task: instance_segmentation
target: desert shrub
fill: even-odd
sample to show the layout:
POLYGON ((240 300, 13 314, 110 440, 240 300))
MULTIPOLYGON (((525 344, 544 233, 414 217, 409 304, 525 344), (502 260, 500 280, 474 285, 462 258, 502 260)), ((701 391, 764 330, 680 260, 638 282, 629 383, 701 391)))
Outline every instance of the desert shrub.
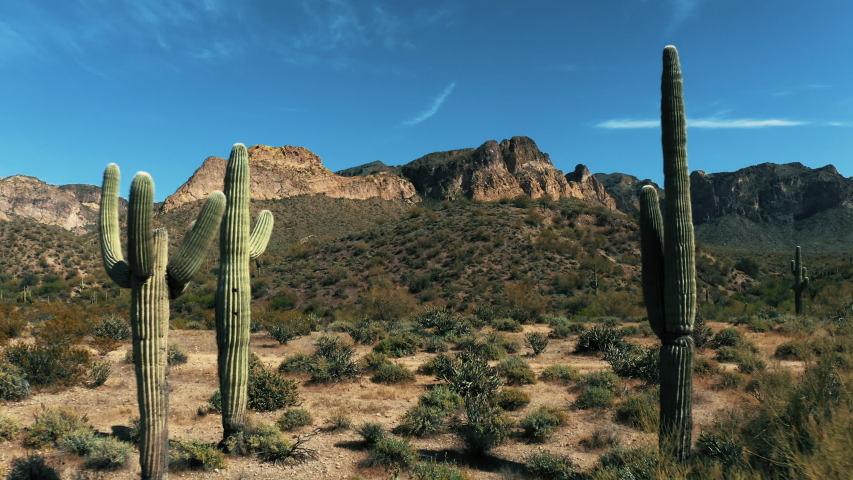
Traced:
POLYGON ((13 439, 17 436, 20 431, 20 426, 17 421, 13 418, 9 416, 5 415, 0 415, 0 442, 4 441, 8 441, 13 439))
POLYGON ((102 317, 101 321, 92 326, 89 333, 94 337, 108 338, 119 342, 128 341, 131 337, 131 328, 129 323, 126 319, 115 314, 107 314, 102 317))
POLYGON ((738 361, 743 354, 741 351, 734 347, 728 346, 722 346, 716 349, 715 360, 719 362, 729 363, 733 363, 738 361))
POLYGON ((407 382, 411 382, 415 380, 415 373, 403 366, 389 362, 381 365, 374 374, 371 380, 376 383, 394 384, 407 382))
POLYGON ((86 459, 84 463, 88 469, 112 471, 121 469, 125 467, 133 450, 133 446, 114 437, 96 437, 96 441, 92 444, 90 449, 85 455, 86 459))
POLYGON ((605 352, 609 349, 614 347, 618 348, 622 347, 625 342, 619 331, 612 328, 599 326, 595 326, 590 329, 580 334, 578 342, 575 348, 575 353, 598 352, 605 352))
POLYGON ((393 358, 399 358, 417 353, 419 345, 418 339, 411 335, 404 335, 400 336, 393 336, 380 340, 373 348, 373 352, 381 353, 393 358))
POLYGON ((466 422, 456 428, 456 432, 463 442, 466 453, 473 455, 480 455, 489 451, 509 439, 511 430, 514 426, 514 421, 501 410, 494 408, 486 408, 481 405, 474 405, 466 404, 466 422))
POLYGON ((35 414, 35 422, 28 428, 23 441, 24 446, 36 449, 42 449, 54 446, 65 437, 71 434, 90 429, 86 417, 69 408, 63 407, 43 408, 40 413, 35 414))
MULTIPOLYGON (((188 363, 188 355, 182 350, 180 346, 174 343, 170 343, 167 348, 167 365, 174 366, 188 363)), ((134 364, 134 355, 133 346, 131 345, 125 356, 125 362, 129 364, 134 364)))
POLYGON ((718 426, 714 431, 700 433, 696 443, 697 453, 701 456, 713 459, 728 467, 735 465, 743 460, 743 445, 735 439, 734 435, 718 426))
POLYGON ((495 398, 495 403, 501 408, 506 411, 512 411, 520 409, 530 403, 531 399, 530 395, 520 390, 509 388, 504 388, 498 392, 495 398))
POLYGON ((283 437, 280 431, 276 426, 255 420, 250 420, 239 434, 230 437, 225 441, 224 450, 229 453, 242 456, 257 456, 261 461, 279 464, 295 460, 297 444, 283 437))
POLYGON ((719 388, 736 390, 742 386, 744 382, 744 378, 741 374, 725 372, 721 374, 721 379, 719 384, 719 388))
POLYGON ((375 444, 388 435, 383 425, 376 423, 367 422, 358 426, 356 430, 362 437, 366 446, 369 448, 374 446, 375 444))
POLYGON ((279 373, 288 374, 298 374, 311 373, 317 366, 317 362, 315 356, 305 353, 298 353, 285 358, 279 366, 279 373))
POLYGON ((525 360, 518 356, 513 356, 501 361, 497 366, 497 370, 499 374, 506 379, 506 384, 511 385, 520 385, 535 384, 537 380, 535 373, 531 370, 529 365, 525 360))
POLYGON ((290 408, 285 411, 276 423, 279 429, 283 431, 290 431, 313 423, 313 418, 309 411, 301 408, 290 408))
POLYGON ((355 343, 366 345, 370 345, 386 335, 385 331, 379 324, 379 323, 367 318, 363 318, 350 327, 347 331, 355 343))
POLYGON ((419 456, 416 449, 411 444, 408 440, 396 438, 392 436, 385 436, 377 442, 370 450, 367 459, 364 460, 363 465, 367 467, 380 466, 397 468, 408 470, 417 460, 419 456))
POLYGON ((719 372, 720 366, 718 362, 712 359, 704 357, 696 357, 694 361, 693 368, 694 375, 698 375, 700 376, 713 374, 719 372))
POLYGON ((423 405, 416 405, 407 411, 401 419, 401 424, 394 429, 394 433, 406 436, 426 437, 441 432, 445 429, 448 413, 440 409, 430 407, 423 405))
POLYGON ((87 428, 82 428, 66 434, 56 442, 57 447, 61 450, 82 456, 88 455, 99 439, 94 430, 87 428))
POLYGON ((750 331, 757 333, 764 333, 770 331, 771 327, 770 323, 766 320, 755 317, 751 317, 747 323, 747 326, 750 331))
POLYGON ((31 393, 30 385, 18 367, 5 362, 0 362, 0 401, 18 401, 29 397, 31 393))
POLYGON ((739 371, 746 374, 752 374, 764 370, 766 366, 764 361, 756 354, 751 352, 746 352, 739 357, 736 361, 739 371))
POLYGON ((511 318, 500 318, 492 321, 491 325, 495 330, 507 332, 520 332, 523 328, 519 322, 511 318))
POLYGON ((533 352, 533 356, 537 356, 543 353, 547 347, 549 341, 547 336, 541 333, 535 332, 529 333, 525 336, 525 343, 533 352))
POLYGON ((88 373, 88 369, 91 362, 89 350, 83 348, 65 345, 60 343, 54 344, 35 344, 17 343, 8 347, 4 353, 7 361, 18 368, 20 372, 31 386, 39 386, 44 387, 56 385, 68 386, 76 384, 88 373))
POLYGON ((712 345, 714 348, 725 347, 739 347, 746 341, 740 331, 733 327, 731 327, 720 331, 713 337, 712 345))
POLYGON ((584 438, 579 441, 579 445, 588 450, 595 450, 607 447, 614 447, 620 444, 619 437, 611 431, 607 431, 600 429, 595 429, 589 437, 584 438))
POLYGON ((556 407, 546 405, 542 405, 522 419, 519 425, 523 431, 523 436, 529 440, 539 442, 543 441, 557 430, 558 427, 565 423, 567 416, 564 412, 556 407))
POLYGON ((220 469, 225 467, 225 455, 212 444, 196 439, 189 440, 169 441, 170 455, 170 461, 169 466, 170 470, 177 471, 193 470, 194 471, 210 471, 216 469, 220 469))
POLYGON ((450 368, 459 361, 443 354, 439 354, 418 367, 417 373, 424 375, 435 375, 441 378, 445 377, 450 368))
POLYGON ((697 313, 694 320, 694 326, 691 335, 694 341, 695 348, 701 348, 709 344, 713 336, 713 330, 707 326, 703 314, 697 313))
POLYGON ((282 377, 269 367, 263 364, 257 356, 252 355, 249 362, 248 394, 248 408, 260 412, 277 410, 297 404, 299 400, 298 385, 295 381, 282 377))
POLYGON ((22 335, 27 325, 27 320, 16 315, 13 309, 14 308, 7 305, 0 305, 0 345, 5 345, 10 339, 18 337, 22 335))
POLYGON ((808 347, 801 342, 795 340, 780 344, 777 348, 774 354, 775 358, 791 360, 804 360, 809 358, 811 352, 809 351, 808 347))
POLYGON ((621 387, 622 383, 618 376, 615 373, 607 371, 599 371, 597 372, 592 372, 582 375, 579 379, 579 383, 584 387, 601 387, 614 392, 621 387))
POLYGON ((365 372, 376 372, 382 365, 390 363, 388 356, 382 353, 371 351, 359 360, 358 364, 360 369, 365 372))
POLYGON ((623 343, 620 347, 614 347, 606 350, 603 358, 610 364, 616 374, 623 377, 640 379, 650 383, 657 383, 659 380, 659 347, 642 347, 627 343, 623 343))
POLYGON ((11 461, 11 468, 6 477, 7 480, 60 480, 60 476, 56 470, 50 466, 46 465, 44 457, 40 455, 33 455, 23 458, 17 458, 11 461))
POLYGON ((410 474, 411 480, 469 480, 470 477, 464 472, 460 470, 453 464, 436 462, 435 460, 431 459, 425 462, 420 462, 414 465, 410 474))
POLYGON ((491 323, 497 317, 498 313, 497 309, 490 305, 480 305, 474 309, 473 313, 475 317, 479 320, 480 326, 491 323))
POLYGON ((454 392, 446 385, 439 385, 429 390, 422 395, 419 400, 419 404, 431 408, 437 409, 443 412, 450 413, 459 410, 463 405, 463 399, 458 393, 454 392))
POLYGON ((580 374, 577 368, 572 366, 558 364, 556 365, 551 365, 544 370, 540 376, 540 380, 547 382, 560 382, 564 384, 567 384, 572 381, 579 380, 580 374))
POLYGON ((461 336, 470 333, 470 325, 463 319, 454 315, 452 311, 444 308, 427 308, 413 319, 422 329, 433 329, 433 333, 440 337, 445 337, 449 335, 461 336))
POLYGON ((539 451, 530 455, 527 459, 525 466, 526 472, 536 478, 548 480, 571 480, 576 478, 577 468, 575 464, 566 456, 553 454, 545 451, 539 451))
POLYGON ((358 366, 352 358, 354 354, 353 346, 347 344, 339 337, 331 335, 322 335, 316 342, 316 351, 314 355, 317 364, 311 369, 311 383, 331 383, 356 378, 359 372, 358 366))
POLYGON ((430 335, 424 340, 423 347, 424 351, 431 353, 445 352, 449 350, 448 344, 440 337, 434 335, 430 335))
POLYGON ((351 418, 347 415, 346 411, 342 409, 339 409, 331 413, 327 420, 331 430, 347 430, 352 428, 352 422, 351 418))
POLYGON ((595 386, 584 388, 573 403, 573 407, 577 409, 603 409, 610 408, 615 403, 615 397, 613 391, 603 387, 595 386))
POLYGON ((93 362, 91 366, 91 378, 87 386, 91 388, 97 388, 105 383, 113 371, 111 363, 107 362, 93 362))
POLYGON ((610 478, 627 478, 641 480, 655 480, 661 477, 659 456, 657 450, 657 446, 645 446, 629 448, 618 446, 599 457, 599 469, 612 472, 618 476, 610 478))
POLYGON ((637 429, 646 433, 653 433, 657 431, 659 423, 659 406, 657 392, 656 390, 634 395, 632 395, 620 402, 616 409, 615 417, 618 422, 637 429))

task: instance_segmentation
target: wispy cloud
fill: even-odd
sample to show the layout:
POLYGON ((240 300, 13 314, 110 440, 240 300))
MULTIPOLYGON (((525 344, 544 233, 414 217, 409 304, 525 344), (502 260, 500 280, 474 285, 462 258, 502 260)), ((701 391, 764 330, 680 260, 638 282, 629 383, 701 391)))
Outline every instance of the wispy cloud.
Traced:
MULTIPOLYGON (((707 118, 703 119, 688 119, 688 127, 697 128, 710 128, 714 129, 727 128, 752 128, 785 127, 807 125, 811 122, 785 120, 781 119, 728 119, 707 118)), ((643 120, 621 119, 613 119, 594 125, 599 128, 618 129, 657 128, 661 125, 659 120, 643 120)))
POLYGON ((455 87, 456 86, 456 82, 451 82, 434 100, 430 107, 413 119, 402 122, 402 125, 409 126, 418 124, 426 120, 436 114, 439 109, 455 87))

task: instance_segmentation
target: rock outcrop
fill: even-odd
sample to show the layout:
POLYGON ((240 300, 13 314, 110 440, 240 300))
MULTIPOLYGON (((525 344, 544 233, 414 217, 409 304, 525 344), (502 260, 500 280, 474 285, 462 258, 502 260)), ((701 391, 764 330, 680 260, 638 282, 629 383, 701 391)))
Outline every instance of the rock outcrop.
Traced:
POLYGON ((664 199, 664 192, 656 183, 648 179, 640 180, 634 176, 621 173, 605 174, 596 172, 595 177, 606 191, 614 200, 617 209, 625 213, 634 213, 639 212, 639 195, 643 186, 648 185, 654 186, 658 192, 659 198, 664 199))
MULTIPOLYGON (((34 177, 17 175, 0 179, 0 220, 7 220, 11 217, 27 218, 44 224, 57 226, 79 234, 85 231, 88 227, 97 223, 101 188, 91 185, 80 185, 76 184, 60 186, 50 185, 34 177)), ((122 198, 120 202, 120 213, 126 212, 127 204, 122 198)))
POLYGON ((366 164, 341 170, 335 172, 335 174, 346 177, 363 177, 373 175, 389 175, 402 176, 402 174, 399 167, 391 166, 387 165, 381 161, 377 160, 366 164))
POLYGON ((573 174, 566 176, 554 166, 548 154, 541 152, 532 139, 522 136, 517 136, 499 143, 493 140, 486 142, 478 148, 473 148, 432 153, 400 167, 402 174, 413 183, 418 192, 430 198, 443 199, 469 198, 476 201, 493 201, 525 194, 537 198, 548 195, 554 198, 573 197, 603 204, 615 209, 615 203, 595 178, 580 164, 573 174))
MULTIPOLYGON (((280 199, 298 195, 323 194, 333 198, 362 199, 377 197, 388 200, 409 199, 413 201, 419 200, 413 186, 406 180, 390 175, 373 175, 346 177, 335 174, 323 166, 320 157, 307 149, 293 146, 275 147, 256 145, 248 149, 251 174, 251 199, 256 200, 280 199)), ((210 191, 223 189, 226 159, 212 156, 207 158, 187 182, 180 186, 177 191, 166 199, 162 208, 163 213, 181 205, 205 198, 210 191)))

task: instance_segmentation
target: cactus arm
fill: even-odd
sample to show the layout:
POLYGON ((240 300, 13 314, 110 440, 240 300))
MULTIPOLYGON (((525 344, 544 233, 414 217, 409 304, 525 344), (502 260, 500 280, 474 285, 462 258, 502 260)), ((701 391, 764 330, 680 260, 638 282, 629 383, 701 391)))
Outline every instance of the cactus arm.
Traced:
POLYGON ((171 298, 175 298, 181 294, 186 286, 197 273, 203 262, 206 254, 219 228, 226 203, 225 195, 217 190, 210 194, 201 211, 196 221, 194 221, 190 231, 185 238, 177 254, 172 258, 167 267, 170 293, 171 298))
POLYGON ((790 265, 791 263, 791 273, 795 276, 798 274, 795 263, 795 260, 791 260, 790 265))
POLYGON ((152 261, 152 274, 145 278, 133 277, 131 291, 131 319, 134 361, 137 387, 137 396, 140 413, 140 461, 143 479, 167 479, 168 451, 168 382, 167 339, 169 324, 169 307, 166 277, 166 264, 168 256, 168 232, 164 229, 159 229, 152 234, 153 247, 150 257, 152 261))
POLYGON ((242 431, 247 419, 246 412, 248 397, 248 363, 250 328, 249 243, 249 175, 248 154, 244 144, 234 144, 226 168, 224 190, 227 202, 221 226, 220 241, 220 262, 216 298, 216 333, 218 352, 218 370, 222 400, 222 418, 225 439, 242 431))
POLYGON ((135 175, 131 185, 128 219, 128 252, 130 268, 134 276, 141 278, 148 278, 152 273, 153 269, 154 243, 151 223, 153 211, 154 186, 150 175, 145 172, 140 172, 135 175))
POLYGON ((661 450, 677 462, 684 463, 688 459, 692 442, 692 375, 694 348, 692 334, 696 310, 695 247, 690 197, 690 187, 687 160, 687 128, 683 97, 683 84, 678 53, 675 47, 667 46, 663 53, 663 70, 661 88, 661 125, 665 183, 667 198, 665 212, 664 251, 664 301, 665 327, 660 354, 661 413, 659 438, 661 450))
POLYGON ((258 258, 266 249, 271 236, 273 225, 273 216, 271 212, 267 210, 263 210, 259 215, 255 226, 250 237, 249 244, 249 255, 251 260, 258 258))
POLYGON ((122 255, 119 231, 118 208, 118 195, 120 175, 119 167, 111 162, 104 171, 101 197, 99 219, 99 234, 102 258, 107 273, 116 284, 123 288, 130 288, 130 268, 122 255))
POLYGON ((665 329, 665 322, 663 298, 664 270, 663 243, 663 222, 657 193, 654 187, 647 185, 642 188, 640 195, 640 228, 642 260, 642 279, 643 295, 651 328, 658 337, 662 339, 665 329))

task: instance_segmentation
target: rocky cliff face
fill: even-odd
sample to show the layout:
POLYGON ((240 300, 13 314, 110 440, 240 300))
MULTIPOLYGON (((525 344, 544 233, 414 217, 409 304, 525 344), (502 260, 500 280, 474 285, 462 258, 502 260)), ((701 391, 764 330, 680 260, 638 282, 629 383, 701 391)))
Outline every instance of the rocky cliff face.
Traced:
MULTIPOLYGON (((276 147, 257 145, 248 149, 251 172, 251 199, 256 200, 271 200, 306 194, 324 194, 332 198, 365 199, 376 197, 388 200, 410 199, 415 201, 419 199, 411 183, 398 177, 385 175, 373 175, 346 177, 335 174, 323 166, 320 157, 305 148, 292 146, 276 147)), ((223 189, 226 160, 218 157, 208 157, 190 179, 164 202, 162 211, 169 211, 183 204, 206 198, 210 191, 223 189)))
POLYGON ((454 199, 464 197, 477 201, 493 201, 527 194, 536 199, 548 194, 553 198, 574 197, 615 207, 615 203, 596 179, 580 164, 574 173, 567 176, 554 167, 548 154, 541 152, 531 138, 520 136, 499 142, 489 140, 478 148, 455 150, 432 153, 400 167, 402 174, 413 183, 417 191, 428 197, 442 199, 454 199))
POLYGON ((636 177, 621 173, 606 174, 598 173, 594 175, 601 185, 614 200, 617 209, 625 213, 632 213, 639 212, 639 195, 643 186, 648 185, 652 185, 657 189, 659 197, 663 199, 664 193, 662 189, 654 182, 648 179, 644 180, 640 180, 636 177))
POLYGON ((402 174, 399 167, 391 166, 387 165, 381 161, 377 160, 366 164, 341 170, 335 172, 335 174, 346 177, 364 177, 372 175, 389 175, 402 176, 402 174))
MULTIPOLYGON (((57 226, 81 234, 88 227, 97 223, 101 188, 91 185, 70 185, 58 186, 50 185, 36 178, 20 175, 0 179, 0 220, 6 220, 12 217, 28 218, 44 224, 57 226)), ((123 198, 120 203, 120 211, 126 211, 127 205, 123 198)))

